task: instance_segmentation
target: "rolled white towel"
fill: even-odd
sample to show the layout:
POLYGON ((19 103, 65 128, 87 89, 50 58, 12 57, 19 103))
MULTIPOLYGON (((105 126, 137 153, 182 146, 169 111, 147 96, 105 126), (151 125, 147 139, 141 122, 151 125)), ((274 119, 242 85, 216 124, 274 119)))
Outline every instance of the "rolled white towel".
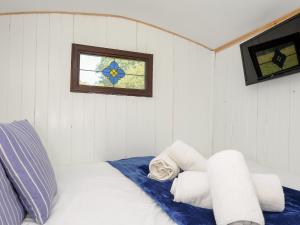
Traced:
POLYGON ((285 206, 285 199, 283 189, 280 180, 278 176, 273 174, 255 174, 252 176, 257 196, 259 200, 261 207, 264 211, 275 212, 281 212, 284 210, 285 206))
POLYGON ((209 182, 208 183, 207 173, 203 172, 191 171, 186 171, 179 174, 178 178, 174 180, 171 188, 171 192, 174 196, 174 201, 179 202, 186 203, 194 206, 203 208, 212 209, 212 199, 211 201, 209 182))
POLYGON ((247 166, 243 156, 240 152, 232 150, 227 150, 214 154, 208 161, 207 169, 214 214, 217 225, 226 225, 237 222, 241 222, 245 224, 250 222, 255 224, 264 225, 264 219, 251 177, 247 166))
MULTIPOLYGON (((174 201, 179 202, 186 203, 194 206, 203 208, 212 209, 212 202, 210 194, 210 189, 208 180, 207 173, 203 172, 186 171, 179 174, 178 178, 174 180, 171 188, 171 192, 174 196, 174 201)), ((260 205, 263 211, 276 212, 281 212, 284 210, 285 204, 283 189, 280 180, 278 176, 271 174, 252 174, 251 176, 260 205)))
POLYGON ((176 178, 180 171, 180 169, 176 163, 168 156, 170 149, 167 149, 150 161, 149 168, 149 172, 148 177, 152 179, 160 181, 164 181, 176 178))
POLYGON ((206 171, 206 169, 207 159, 204 157, 192 147, 181 141, 178 140, 172 144, 170 148, 169 155, 169 156, 173 161, 177 163, 177 164, 182 170, 187 171, 206 171))

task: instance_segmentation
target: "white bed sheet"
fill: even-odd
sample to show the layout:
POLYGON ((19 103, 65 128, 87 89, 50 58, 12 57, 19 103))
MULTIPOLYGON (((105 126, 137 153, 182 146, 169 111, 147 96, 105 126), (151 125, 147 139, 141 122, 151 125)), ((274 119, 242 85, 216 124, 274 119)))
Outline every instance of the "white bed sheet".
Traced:
MULTIPOLYGON (((175 223, 163 212, 161 208, 154 203, 152 199, 145 194, 142 190, 117 170, 107 163, 103 162, 94 164, 71 166, 57 167, 56 172, 59 189, 59 193, 53 208, 52 214, 46 225, 175 225, 175 223)), ((265 168, 256 163, 250 161, 248 164, 251 172, 274 172, 279 174, 283 185, 300 190, 300 180, 295 176, 265 168)), ((31 219, 27 218, 22 225, 36 225, 31 219)))
MULTIPOLYGON (((155 204, 145 193, 132 182, 118 171, 107 163, 103 162, 95 164, 75 166, 61 167, 56 168, 56 173, 59 189, 59 193, 53 208, 52 214, 46 224, 47 225, 138 225, 174 225, 175 223, 162 211, 160 207, 155 204)), ((27 218, 22 225, 36 225, 31 219, 27 218)))

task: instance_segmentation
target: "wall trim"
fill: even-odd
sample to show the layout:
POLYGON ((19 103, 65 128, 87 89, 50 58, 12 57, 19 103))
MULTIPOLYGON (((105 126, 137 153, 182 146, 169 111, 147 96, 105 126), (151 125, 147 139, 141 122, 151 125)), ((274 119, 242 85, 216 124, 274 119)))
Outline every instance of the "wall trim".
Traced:
POLYGON ((257 28, 251 31, 232 40, 212 50, 216 52, 216 53, 224 50, 242 42, 267 30, 295 16, 300 13, 300 8, 297 9, 287 14, 257 28))
POLYGON ((216 48, 211 48, 206 45, 185 36, 150 23, 130 17, 112 14, 98 13, 92 13, 72 11, 24 11, 14 12, 0 13, 0 16, 20 15, 33 14, 59 14, 74 15, 97 16, 110 17, 123 19, 135 22, 146 25, 153 28, 163 31, 191 42, 208 50, 213 51, 217 53, 222 51, 235 45, 240 43, 269 29, 283 22, 300 13, 300 7, 291 12, 257 28, 230 41, 216 48))
POLYGON ((18 12, 14 12, 0 13, 0 16, 20 15, 35 14, 57 14, 74 15, 93 16, 111 17, 123 19, 135 22, 146 25, 159 30, 166 32, 170 34, 181 38, 200 46, 210 51, 213 51, 213 49, 201 43, 182 35, 166 29, 156 25, 146 22, 133 18, 119 15, 100 13, 93 13, 81 12, 61 11, 22 11, 18 12))

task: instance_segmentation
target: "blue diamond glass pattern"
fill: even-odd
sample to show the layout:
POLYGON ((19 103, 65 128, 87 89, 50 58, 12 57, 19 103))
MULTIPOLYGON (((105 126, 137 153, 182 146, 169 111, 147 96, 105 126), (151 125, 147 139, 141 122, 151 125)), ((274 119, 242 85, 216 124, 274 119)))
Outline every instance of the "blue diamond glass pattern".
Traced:
POLYGON ((102 70, 103 75, 107 77, 113 85, 117 84, 119 80, 125 76, 125 74, 124 70, 120 68, 117 62, 113 61, 114 62, 111 62, 109 66, 102 70))

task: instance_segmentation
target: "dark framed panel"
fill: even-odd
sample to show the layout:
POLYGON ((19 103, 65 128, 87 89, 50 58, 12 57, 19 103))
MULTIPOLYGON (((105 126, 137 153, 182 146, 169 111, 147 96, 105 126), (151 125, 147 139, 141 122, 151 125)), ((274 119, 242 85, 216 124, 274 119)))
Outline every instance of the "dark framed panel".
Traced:
POLYGON ((294 74, 300 72, 300 66, 291 66, 289 62, 289 67, 285 62, 282 68, 280 63, 274 62, 281 68, 270 73, 262 70, 262 68, 258 68, 259 64, 261 64, 261 61, 257 63, 255 58, 253 60, 254 53, 257 52, 256 57, 260 55, 259 50, 261 53, 278 49, 281 53, 285 54, 287 59, 291 52, 287 54, 285 49, 284 51, 281 45, 280 40, 287 41, 287 47, 290 46, 291 48, 294 44, 296 51, 291 51, 294 53, 296 52, 299 57, 298 48, 299 44, 299 39, 295 33, 300 33, 300 14, 298 14, 293 17, 254 37, 242 43, 240 47, 242 58, 244 72, 245 82, 246 85, 250 85, 261 82, 267 81, 273 79, 282 77, 288 75, 294 74), (257 49, 254 47, 257 46, 257 49), (279 41, 278 43, 275 42, 279 41))
POLYGON ((152 97, 153 73, 153 55, 151 54, 142 53, 127 51, 106 48, 83 45, 76 44, 72 44, 71 78, 71 92, 98 93, 118 95, 141 96, 148 97, 152 97))
POLYGON ((267 79, 270 77, 279 75, 293 70, 300 67, 299 61, 300 51, 300 33, 298 32, 293 34, 269 41, 264 43, 249 47, 250 55, 259 80, 267 79))

